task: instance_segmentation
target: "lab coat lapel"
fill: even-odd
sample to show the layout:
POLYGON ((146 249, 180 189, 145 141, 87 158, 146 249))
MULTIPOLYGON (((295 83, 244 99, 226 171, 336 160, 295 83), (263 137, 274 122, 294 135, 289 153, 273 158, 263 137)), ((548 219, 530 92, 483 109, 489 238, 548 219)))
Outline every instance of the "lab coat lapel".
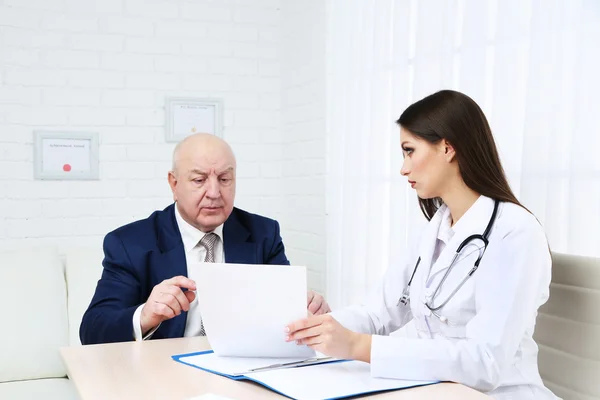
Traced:
POLYGON ((411 300, 411 307, 415 320, 415 324, 418 331, 425 331, 426 327, 421 322, 423 321, 419 317, 429 312, 423 305, 423 294, 425 290, 425 286, 431 265, 432 258, 434 253, 438 231, 446 206, 444 204, 430 220, 422 234, 419 245, 419 253, 421 260, 412 285, 410 294, 411 300))
MULTIPOLYGON (((460 244, 468 237, 474 234, 483 234, 493 212, 494 202, 492 199, 482 196, 480 197, 455 225, 452 229, 454 230, 454 235, 450 241, 446 246, 431 269, 429 276, 430 279, 435 275, 446 270, 450 265, 460 244)), ((465 248, 457 260, 457 262, 466 255, 475 250, 475 247, 469 246, 465 248)), ((482 241, 474 241, 473 244, 479 247, 483 246, 482 241)), ((435 245, 437 237, 437 229, 436 236, 430 240, 435 245)))

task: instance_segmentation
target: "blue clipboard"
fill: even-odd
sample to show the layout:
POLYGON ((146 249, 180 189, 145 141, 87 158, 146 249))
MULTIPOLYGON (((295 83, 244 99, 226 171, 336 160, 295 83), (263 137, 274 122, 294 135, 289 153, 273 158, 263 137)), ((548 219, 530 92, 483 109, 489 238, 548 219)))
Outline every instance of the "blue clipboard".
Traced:
MULTIPOLYGON (((199 366, 185 361, 184 358, 213 353, 212 349, 207 351, 197 352, 175 355, 173 355, 172 359, 185 365, 207 372, 234 380, 239 381, 247 380, 257 383, 272 391, 291 399, 297 400, 296 398, 277 389, 263 382, 259 379, 246 375, 230 375, 199 366)), ((438 382, 428 383, 415 382, 415 385, 409 386, 403 385, 396 388, 368 391, 358 393, 354 393, 337 397, 325 398, 321 400, 331 400, 346 399, 358 396, 362 396, 368 394, 374 394, 384 392, 404 389, 412 387, 423 386, 433 384, 438 382)), ((327 364, 348 362, 352 360, 342 360, 332 359, 334 360, 322 362, 318 364, 300 365, 289 368, 310 368, 310 366, 327 364)))

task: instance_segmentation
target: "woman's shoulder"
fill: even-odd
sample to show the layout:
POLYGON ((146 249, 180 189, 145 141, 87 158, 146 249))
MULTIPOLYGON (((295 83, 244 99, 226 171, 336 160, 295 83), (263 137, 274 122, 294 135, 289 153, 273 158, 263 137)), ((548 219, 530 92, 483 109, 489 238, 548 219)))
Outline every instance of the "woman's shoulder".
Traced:
POLYGON ((503 202, 499 210, 498 221, 498 227, 500 232, 503 236, 507 236, 511 234, 533 238, 543 239, 543 241, 546 241, 546 236, 542 225, 535 215, 523 207, 513 203, 503 202))

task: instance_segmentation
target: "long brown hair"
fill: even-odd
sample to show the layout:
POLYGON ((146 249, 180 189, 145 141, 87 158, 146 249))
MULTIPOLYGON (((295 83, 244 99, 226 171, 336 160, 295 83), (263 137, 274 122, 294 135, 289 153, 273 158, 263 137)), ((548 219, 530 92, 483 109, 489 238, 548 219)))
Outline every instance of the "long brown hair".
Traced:
MULTIPOLYGON (((445 138, 454 148, 461 176, 466 185, 477 193, 496 200, 513 203, 523 207, 513 193, 506 178, 488 122, 480 107, 468 96, 460 92, 449 90, 442 90, 426 97, 409 106, 395 122, 412 134, 434 144, 445 138)), ((423 199, 419 198, 420 209, 429 221, 443 203, 442 198, 423 199)))

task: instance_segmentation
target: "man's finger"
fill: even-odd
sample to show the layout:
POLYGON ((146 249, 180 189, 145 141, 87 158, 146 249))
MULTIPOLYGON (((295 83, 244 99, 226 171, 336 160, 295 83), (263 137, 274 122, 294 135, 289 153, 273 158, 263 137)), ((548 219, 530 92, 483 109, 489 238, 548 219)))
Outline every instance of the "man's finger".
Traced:
POLYGON ((311 313, 316 314, 318 313, 316 312, 320 309, 323 302, 323 298, 320 296, 315 296, 309 304, 308 309, 311 313))
POLYGON ((319 315, 323 315, 327 313, 326 308, 324 303, 323 302, 317 311, 315 311, 314 315, 318 316, 319 315))
POLYGON ((176 312, 167 305, 163 303, 156 302, 155 305, 154 310, 155 308, 155 314, 163 318, 164 319, 170 319, 176 316, 176 312))
POLYGON ((196 297, 195 292, 191 291, 187 291, 183 293, 187 299, 189 303, 192 303, 196 297))
POLYGON ((192 280, 184 276, 176 276, 171 278, 164 281, 162 282, 169 285, 173 285, 177 286, 181 288, 185 288, 191 290, 196 290, 196 286, 195 281, 192 280))
POLYGON ((174 311, 175 315, 179 315, 181 312, 182 308, 179 302, 172 294, 168 293, 162 293, 162 294, 158 302, 166 305, 174 311))
POLYGON ((186 295, 184 293, 179 287, 175 286, 170 286, 164 290, 167 293, 169 293, 175 297, 179 303, 183 311, 189 311, 189 302, 186 295))
POLYGON ((311 290, 310 289, 307 293, 307 304, 310 304, 312 301, 315 295, 315 292, 311 290))

